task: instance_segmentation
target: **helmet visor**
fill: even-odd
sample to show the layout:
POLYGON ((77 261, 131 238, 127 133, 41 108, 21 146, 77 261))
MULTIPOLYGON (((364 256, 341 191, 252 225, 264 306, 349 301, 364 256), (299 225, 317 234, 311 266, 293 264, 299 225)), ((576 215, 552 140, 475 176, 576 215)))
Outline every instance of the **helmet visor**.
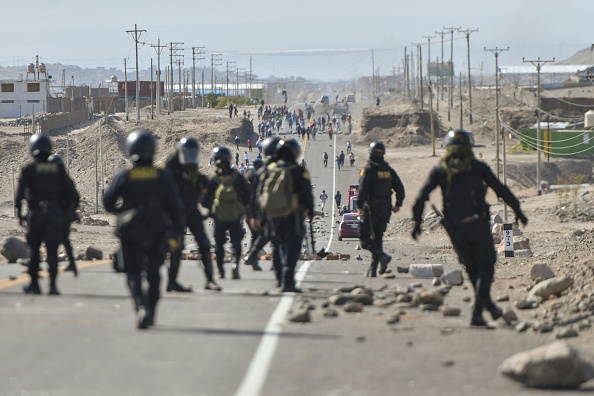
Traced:
POLYGON ((198 164, 199 154, 199 150, 196 148, 182 148, 179 152, 179 162, 183 165, 191 165, 198 164))

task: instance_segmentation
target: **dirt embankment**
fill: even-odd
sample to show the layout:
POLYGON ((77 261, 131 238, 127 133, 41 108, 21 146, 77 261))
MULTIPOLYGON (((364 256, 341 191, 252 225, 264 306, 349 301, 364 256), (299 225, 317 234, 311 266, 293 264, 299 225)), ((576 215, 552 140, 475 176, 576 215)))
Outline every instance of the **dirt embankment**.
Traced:
MULTIPOLYGON (((361 135, 361 141, 365 143, 380 140, 384 142, 387 146, 400 147, 416 146, 430 144, 431 140, 431 115, 429 110, 422 110, 416 107, 390 106, 378 108, 369 108, 364 110, 360 121, 361 135)), ((436 113, 434 114, 433 121, 434 132, 436 136, 442 135, 444 129, 440 123, 436 113)))

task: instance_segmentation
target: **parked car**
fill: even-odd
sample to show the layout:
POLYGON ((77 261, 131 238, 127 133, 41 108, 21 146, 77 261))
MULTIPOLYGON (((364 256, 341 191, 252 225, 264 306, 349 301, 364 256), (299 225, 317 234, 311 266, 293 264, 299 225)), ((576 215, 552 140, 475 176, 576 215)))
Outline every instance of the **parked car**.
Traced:
POLYGON ((342 219, 339 226, 338 237, 339 242, 344 238, 359 238, 359 234, 360 224, 357 213, 347 213, 342 215, 342 219))

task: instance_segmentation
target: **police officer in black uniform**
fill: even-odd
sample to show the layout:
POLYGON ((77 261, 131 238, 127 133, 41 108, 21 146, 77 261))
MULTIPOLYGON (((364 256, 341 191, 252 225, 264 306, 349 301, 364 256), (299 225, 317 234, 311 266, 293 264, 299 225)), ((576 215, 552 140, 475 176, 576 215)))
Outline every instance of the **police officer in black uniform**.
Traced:
POLYGON ((118 215, 117 233, 120 239, 128 286, 135 304, 137 324, 138 329, 145 329, 154 324, 157 303, 160 296, 160 275, 159 270, 164 261, 167 250, 181 250, 183 241, 184 211, 178 188, 169 170, 153 167, 153 160, 156 148, 155 138, 149 130, 135 130, 127 137, 126 147, 132 166, 121 170, 117 173, 103 197, 104 208, 109 212, 118 215), (148 293, 143 286, 143 277, 148 281, 148 293))
POLYGON ((386 230, 391 214, 399 211, 405 197, 405 189, 397 173, 384 159, 386 149, 384 144, 378 141, 370 144, 369 149, 370 156, 366 167, 360 173, 358 196, 359 215, 361 219, 360 236, 361 246, 372 253, 372 263, 367 273, 367 277, 376 277, 378 262, 380 266, 379 273, 383 274, 387 270, 387 266, 392 257, 383 251, 383 235, 386 230), (396 203, 392 207, 392 191, 396 192, 396 203))
MULTIPOLYGON (((61 242, 64 246, 65 251, 69 262, 68 266, 64 268, 64 271, 72 271, 75 277, 78 276, 78 272, 72 246, 69 239, 70 227, 72 222, 80 220, 76 210, 79 206, 80 198, 72 180, 68 177, 68 181, 73 184, 70 188, 70 190, 75 192, 75 196, 61 196, 61 204, 65 214, 62 222, 63 230, 61 242), (74 200, 71 203, 70 200, 74 200)), ((49 157, 49 162, 56 162, 63 164, 62 156, 55 154, 49 157)))
MULTIPOLYGON (((248 218, 253 217, 249 215, 255 211, 249 207, 256 202, 257 191, 259 176, 259 171, 264 165, 264 161, 258 158, 253 161, 251 166, 247 170, 245 175, 250 189, 250 194, 248 206, 246 211, 248 218)), ((261 271, 262 269, 258 262, 258 254, 259 250, 252 254, 252 246, 255 251, 257 240, 261 235, 260 228, 255 228, 253 222, 248 221, 248 227, 250 228, 251 236, 250 250, 244 258, 245 265, 251 265, 254 271, 261 271)))
POLYGON ((30 139, 28 147, 34 160, 23 166, 19 178, 15 201, 17 213, 20 224, 27 225, 26 240, 31 249, 31 256, 29 266, 30 284, 24 287, 24 292, 30 294, 42 294, 38 281, 38 275, 40 260, 40 244, 45 241, 50 278, 49 295, 60 295, 56 284, 58 269, 57 252, 58 246, 62 239, 65 216, 63 202, 74 203, 77 194, 72 181, 68 176, 62 163, 49 161, 52 149, 51 139, 45 134, 35 134, 30 139), (28 213, 25 217, 22 211, 22 200, 27 200, 28 213))
MULTIPOLYGON (((262 189, 261 179, 266 177, 267 166, 274 163, 278 160, 277 153, 277 144, 281 139, 277 136, 267 137, 262 143, 262 146, 265 158, 264 157, 263 166, 256 171, 255 178, 256 179, 251 192, 247 214, 250 225, 250 229, 255 231, 256 235, 255 241, 253 240, 247 255, 244 258, 244 262, 252 264, 258 262, 258 254, 270 240, 270 229, 266 218, 261 211, 258 202, 258 197, 262 189)), ((273 269, 275 267, 273 262, 273 269)))
POLYGON ((301 153, 301 146, 298 141, 293 138, 287 138, 280 141, 277 145, 277 155, 278 159, 276 166, 285 168, 290 172, 293 183, 293 192, 296 196, 297 205, 296 210, 286 216, 269 218, 271 229, 271 237, 274 247, 273 251, 275 270, 279 284, 283 292, 293 292, 300 293, 301 291, 296 285, 294 276, 296 265, 300 256, 301 245, 306 232, 304 220, 313 218, 314 206, 312 189, 309 171, 302 167, 298 166, 297 161, 301 153))
POLYGON ((217 266, 221 278, 225 277, 224 261, 225 253, 224 246, 227 240, 226 233, 228 232, 233 250, 232 279, 240 279, 239 266, 241 255, 241 243, 243 236, 242 220, 245 213, 245 208, 248 203, 250 192, 246 179, 235 169, 231 168, 231 151, 228 147, 220 146, 213 149, 213 156, 217 167, 211 179, 211 187, 203 202, 204 206, 209 209, 214 221, 215 252, 217 259, 217 266), (235 191, 227 193, 226 185, 230 186, 235 191))
POLYGON ((449 132, 446 138, 446 153, 435 168, 431 172, 428 179, 419 194, 413 207, 413 218, 415 222, 412 237, 416 240, 421 233, 421 224, 424 205, 432 191, 437 187, 441 188, 443 199, 443 223, 449 235, 460 262, 464 265, 475 291, 475 303, 472 315, 471 326, 486 326, 482 313, 485 307, 495 320, 502 316, 501 309, 491 300, 490 291, 496 260, 496 253, 490 229, 490 219, 489 206, 485 201, 488 186, 513 209, 516 215, 516 220, 526 225, 528 220, 521 210, 519 201, 508 188, 499 181, 486 163, 475 159, 472 150, 474 139, 470 132, 459 129, 449 132))
MULTIPOLYGON (((210 251, 210 242, 203 225, 203 217, 198 208, 199 198, 208 191, 210 181, 206 176, 199 172, 198 168, 200 148, 198 141, 191 137, 181 139, 176 150, 166 161, 165 168, 170 170, 179 189, 184 204, 185 224, 194 236, 202 259, 206 281, 205 289, 220 291, 221 287, 216 283, 213 277, 212 257, 210 251)), ((177 282, 177 278, 181 260, 181 251, 175 250, 170 253, 167 291, 192 292, 191 288, 185 287, 177 282)))

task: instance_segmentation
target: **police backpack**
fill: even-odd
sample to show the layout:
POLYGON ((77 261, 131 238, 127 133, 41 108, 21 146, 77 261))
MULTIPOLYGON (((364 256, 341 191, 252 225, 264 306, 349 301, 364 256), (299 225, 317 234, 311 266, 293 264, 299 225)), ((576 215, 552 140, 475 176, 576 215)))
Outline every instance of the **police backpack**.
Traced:
POLYGON ((238 192, 235 186, 238 174, 235 170, 231 175, 215 175, 213 179, 219 183, 214 193, 214 199, 212 209, 212 211, 217 218, 218 219, 223 222, 229 222, 238 221, 244 213, 244 207, 239 198, 238 192))
POLYGON ((267 171, 261 175, 263 186, 262 190, 258 200, 261 208, 265 215, 271 218, 278 218, 287 216, 296 211, 299 206, 298 198, 294 191, 294 186, 291 171, 295 166, 281 166, 277 163, 273 163, 268 166, 267 171))

